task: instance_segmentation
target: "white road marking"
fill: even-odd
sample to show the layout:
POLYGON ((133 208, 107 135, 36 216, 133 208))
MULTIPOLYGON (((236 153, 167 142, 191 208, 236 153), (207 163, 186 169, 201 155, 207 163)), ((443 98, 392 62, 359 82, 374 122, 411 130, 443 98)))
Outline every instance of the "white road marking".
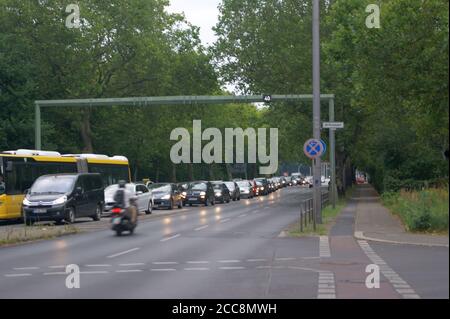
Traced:
POLYGON ((151 271, 176 271, 176 269, 171 268, 168 268, 164 269, 151 269, 151 271))
POLYGON ((209 270, 209 268, 199 267, 196 267, 192 268, 184 268, 184 270, 189 271, 204 271, 209 270))
POLYGON ((209 263, 209 261, 187 261, 188 264, 205 264, 209 263))
POLYGON ((383 276, 387 278, 389 282, 393 285, 394 289, 405 299, 420 299, 421 297, 411 288, 409 284, 398 275, 394 270, 390 268, 382 258, 372 249, 367 241, 362 240, 358 240, 358 243, 371 262, 378 265, 383 276))
POLYGON ((12 269, 16 270, 36 270, 40 268, 38 267, 17 267, 12 269))
POLYGON ((228 218, 226 219, 224 219, 220 221, 220 223, 224 223, 230 221, 230 219, 228 218))
POLYGON ((107 271, 83 271, 85 272, 80 272, 80 274, 104 274, 109 272, 107 271))
POLYGON ((46 276, 49 275, 67 275, 67 273, 65 272, 49 272, 42 274, 46 276))
POLYGON ((296 260, 296 258, 288 257, 284 257, 280 258, 277 258, 274 260, 279 261, 289 261, 296 260))
POLYGON ((224 270, 236 270, 245 269, 245 267, 219 267, 219 269, 224 270))
POLYGON ((63 265, 56 265, 52 266, 48 266, 48 268, 55 269, 60 268, 64 268, 67 266, 63 265))
POLYGON ((241 261, 239 260, 220 260, 217 262, 222 263, 238 263, 241 261))
POLYGON ((319 253, 321 258, 324 258, 331 257, 330 249, 329 244, 329 240, 328 236, 320 236, 319 253))
POLYGON ((111 265, 109 264, 88 264, 90 265, 85 265, 85 267, 111 267, 111 265))
POLYGON ((130 266, 141 266, 146 264, 144 263, 127 263, 123 264, 119 264, 119 266, 125 267, 130 266))
POLYGON ((137 247, 137 248, 130 249, 122 252, 120 252, 106 257, 108 258, 112 258, 120 256, 131 252, 139 250, 140 248, 137 247))
POLYGON ((159 265, 167 265, 174 264, 178 264, 178 262, 168 261, 163 261, 161 262, 152 262, 152 264, 159 265))
POLYGON ((248 259, 245 261, 250 262, 263 262, 268 260, 266 259, 248 259))
POLYGON ((195 231, 199 231, 204 229, 208 227, 209 227, 209 225, 205 225, 194 229, 195 231))
POLYGON ((243 215, 239 215, 238 218, 246 217, 248 215, 246 214, 241 214, 243 215))
POLYGON ((3 276, 8 277, 20 277, 31 276, 32 274, 27 273, 24 273, 20 274, 6 274, 3 276))
POLYGON ((117 273, 129 273, 138 272, 142 272, 142 270, 138 269, 131 269, 127 270, 116 270, 117 273))
MULTIPOLYGON (((319 271, 318 284, 318 289, 317 298, 320 299, 335 299, 336 297, 335 284, 334 273, 333 273, 329 271, 319 271)), ((327 237, 327 241, 328 243, 328 239, 327 237)))
POLYGON ((175 234, 177 235, 173 235, 173 236, 161 239, 160 241, 163 242, 176 238, 180 236, 180 234, 175 234))

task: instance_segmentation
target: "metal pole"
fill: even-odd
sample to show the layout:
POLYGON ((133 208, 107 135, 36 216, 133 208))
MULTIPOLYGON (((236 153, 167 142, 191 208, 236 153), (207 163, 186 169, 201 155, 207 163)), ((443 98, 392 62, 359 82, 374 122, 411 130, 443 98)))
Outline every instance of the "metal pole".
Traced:
MULTIPOLYGON (((335 129, 330 128, 329 130, 330 150, 330 159, 331 171, 330 186, 331 199, 332 207, 335 208, 337 199, 336 186, 336 181, 335 146, 335 129)), ((329 121, 334 123, 335 119, 334 104, 334 99, 330 99, 329 102, 329 121)))
POLYGON ((35 149, 37 150, 41 150, 41 116, 40 107, 36 102, 35 105, 35 149))
MULTIPOLYGON (((320 54, 320 20, 319 22, 320 14, 320 0, 313 0, 313 17, 312 21, 313 39, 313 45, 312 49, 313 57, 313 127, 313 135, 315 139, 320 139, 321 135, 320 128, 320 54)), ((313 189, 314 195, 314 208, 315 222, 322 224, 321 207, 321 163, 320 157, 313 160, 313 180, 314 185, 313 189)))

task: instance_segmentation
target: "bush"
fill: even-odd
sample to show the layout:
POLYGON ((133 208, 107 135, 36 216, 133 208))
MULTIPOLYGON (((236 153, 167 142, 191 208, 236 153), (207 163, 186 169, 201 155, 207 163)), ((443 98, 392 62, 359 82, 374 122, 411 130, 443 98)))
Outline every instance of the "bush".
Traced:
POLYGON ((382 199, 385 205, 391 209, 392 211, 400 216, 408 230, 426 232, 448 232, 449 200, 448 188, 446 189, 428 189, 420 191, 409 191, 403 190, 399 192, 387 192, 382 195, 382 199))

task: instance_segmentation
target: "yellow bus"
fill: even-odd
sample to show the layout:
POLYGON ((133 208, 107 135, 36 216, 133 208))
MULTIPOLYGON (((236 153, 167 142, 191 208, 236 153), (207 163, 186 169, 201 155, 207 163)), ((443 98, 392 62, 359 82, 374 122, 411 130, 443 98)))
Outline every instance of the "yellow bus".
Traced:
POLYGON ((130 172, 128 159, 123 156, 117 156, 109 157, 105 155, 93 154, 61 154, 57 152, 19 149, 15 151, 6 151, 0 153, 0 220, 7 219, 18 219, 22 217, 21 209, 23 198, 26 192, 40 175, 64 173, 82 172, 100 173, 105 187, 116 183, 120 180, 130 181, 130 172))

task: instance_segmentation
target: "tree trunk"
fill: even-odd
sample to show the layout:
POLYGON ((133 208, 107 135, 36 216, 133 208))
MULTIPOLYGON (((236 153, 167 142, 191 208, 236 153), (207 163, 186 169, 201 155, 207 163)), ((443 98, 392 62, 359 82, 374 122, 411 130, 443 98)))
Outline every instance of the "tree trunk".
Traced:
POLYGON ((190 163, 188 165, 188 177, 189 181, 193 181, 194 179, 194 170, 193 165, 194 164, 190 163))
POLYGON ((171 164, 172 167, 171 172, 171 180, 174 184, 175 183, 177 182, 176 173, 176 164, 172 163, 171 164))
POLYGON ((92 133, 91 128, 90 122, 91 110, 92 109, 88 108, 82 111, 82 120, 80 130, 83 143, 83 148, 82 152, 85 153, 93 153, 92 133))
POLYGON ((211 164, 209 165, 208 166, 209 180, 214 180, 215 178, 214 179, 213 165, 211 164))
POLYGON ((230 182, 233 178, 231 170, 231 165, 227 163, 226 162, 225 167, 226 165, 227 177, 230 182))

